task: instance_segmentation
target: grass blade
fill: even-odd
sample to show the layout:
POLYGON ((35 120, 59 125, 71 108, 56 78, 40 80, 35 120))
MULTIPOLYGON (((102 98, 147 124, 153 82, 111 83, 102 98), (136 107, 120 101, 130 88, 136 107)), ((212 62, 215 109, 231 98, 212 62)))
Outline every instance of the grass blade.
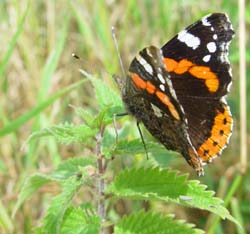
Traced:
POLYGON ((39 113, 52 104, 52 103, 65 94, 71 91, 79 86, 85 82, 87 80, 81 80, 59 91, 55 94, 49 98, 37 105, 36 107, 29 111, 12 121, 5 127, 0 130, 0 137, 1 137, 15 131, 29 120, 34 117, 38 115, 39 113))

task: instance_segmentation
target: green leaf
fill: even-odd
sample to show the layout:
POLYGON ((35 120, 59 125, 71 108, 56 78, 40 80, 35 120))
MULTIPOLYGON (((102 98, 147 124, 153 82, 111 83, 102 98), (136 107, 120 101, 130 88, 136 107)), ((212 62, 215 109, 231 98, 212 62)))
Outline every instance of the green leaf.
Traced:
POLYGON ((223 201, 221 199, 214 197, 214 192, 206 190, 206 186, 201 184, 197 181, 192 180, 188 181, 185 175, 180 176, 175 172, 167 169, 151 168, 141 168, 139 169, 132 169, 124 171, 117 176, 109 187, 106 192, 111 193, 119 197, 123 197, 139 199, 159 200, 169 202, 173 202, 179 204, 212 212, 224 219, 226 218, 238 224, 238 223, 230 214, 226 208, 222 205, 223 201))
POLYGON ((92 123, 92 127, 95 127, 100 128, 101 126, 109 124, 111 121, 110 115, 111 116, 113 116, 109 114, 110 108, 111 107, 107 107, 105 108, 99 112, 95 118, 93 119, 92 123))
POLYGON ((121 97, 122 96, 116 93, 113 89, 104 82, 102 80, 98 79, 84 71, 85 70, 80 70, 81 73, 89 79, 94 87, 96 95, 98 106, 99 104, 100 113, 95 119, 99 121, 100 116, 102 118, 102 122, 105 126, 113 121, 113 116, 116 114, 125 113, 124 109, 123 104, 121 97))
POLYGON ((64 161, 60 164, 59 165, 57 169, 51 174, 54 178, 59 178, 57 179, 63 180, 67 179, 72 176, 75 175, 81 171, 80 169, 83 168, 87 166, 94 166, 95 164, 94 158, 86 158, 79 157, 75 158, 72 158, 64 161))
POLYGON ((51 203, 49 208, 47 211, 46 217, 44 218, 43 227, 44 233, 49 234, 59 234, 60 232, 61 227, 66 210, 71 206, 72 200, 74 196, 82 186, 82 180, 77 178, 78 177, 70 177, 63 185, 63 189, 62 193, 55 197, 51 203))
MULTIPOLYGON (((90 159, 80 158, 74 158, 65 161, 59 165, 55 172, 51 172, 53 173, 47 175, 43 174, 35 174, 27 178, 18 197, 17 203, 15 205, 12 216, 14 216, 16 212, 23 203, 26 200, 31 197, 31 195, 44 185, 50 182, 56 181, 57 182, 65 182, 72 177, 76 177, 77 173, 81 173, 82 175, 82 171, 88 172, 86 169, 87 166, 93 166, 94 164, 94 160, 90 159)), ((82 182, 84 182, 84 179, 88 179, 88 175, 85 176, 85 178, 83 174, 82 178, 82 182)))
POLYGON ((154 213, 150 212, 144 212, 142 211, 131 215, 123 217, 118 223, 115 227, 114 232, 116 234, 153 234, 157 233, 166 234, 200 234, 205 232, 199 229, 195 229, 193 224, 186 223, 182 220, 175 220, 170 216, 166 216, 164 217, 159 214, 154 213))
POLYGON ((121 99, 121 95, 117 94, 113 89, 104 82, 103 81, 92 76, 87 77, 89 78, 93 85, 95 89, 97 100, 99 106, 101 110, 102 110, 108 107, 116 107, 115 111, 121 110, 119 111, 121 112, 114 112, 114 110, 112 111, 113 113, 112 114, 124 112, 123 107, 123 103, 121 99))
POLYGON ((95 116, 94 114, 90 113, 90 111, 82 108, 76 108, 76 111, 79 116, 80 114, 80 116, 89 127, 94 128, 98 128, 98 130, 101 126, 106 125, 112 122, 113 121, 113 114, 111 114, 109 113, 111 109, 114 110, 108 106, 102 110, 95 116), (112 118, 110 118, 111 116, 112 118))
POLYGON ((111 192, 118 196, 127 197, 132 197, 140 199, 151 198, 164 199, 168 201, 177 200, 181 195, 185 195, 187 190, 186 181, 186 176, 177 176, 176 172, 167 170, 161 170, 158 168, 142 168, 136 169, 126 170, 118 175, 110 186, 107 192, 111 192))
POLYGON ((52 136, 59 142, 65 144, 69 144, 77 142, 77 143, 81 143, 86 141, 97 134, 98 130, 99 129, 91 128, 86 125, 76 125, 68 123, 64 123, 66 124, 62 124, 51 127, 46 128, 36 132, 32 133, 30 137, 28 138, 28 142, 37 138, 43 137, 46 136, 52 136))
POLYGON ((85 211, 79 208, 69 208, 65 214, 64 219, 62 225, 60 234, 68 234, 72 233, 77 234, 94 234, 99 233, 101 225, 101 220, 99 216, 94 215, 90 215, 85 211))
MULTIPOLYGON (((145 149, 142 141, 140 137, 139 139, 130 140, 130 141, 125 140, 119 141, 115 149, 114 154, 145 154, 145 149)), ((166 153, 166 148, 156 142, 152 142, 146 141, 145 144, 146 144, 146 148, 148 153, 155 153, 153 154, 162 153, 166 153)))
POLYGON ((188 188, 185 196, 192 198, 186 201, 182 199, 180 200, 180 204, 187 205, 193 207, 199 208, 200 209, 207 210, 218 215, 223 219, 227 218, 228 219, 238 224, 238 222, 232 217, 227 209, 223 206, 223 202, 220 198, 214 197, 215 192, 210 190, 206 190, 207 186, 202 184, 201 185, 199 181, 191 180, 187 183, 188 188))
POLYGON ((41 187, 47 183, 52 181, 53 180, 49 175, 39 174, 35 174, 27 178, 18 197, 18 199, 15 205, 12 215, 12 217, 14 216, 16 212, 26 199, 30 198, 32 194, 36 191, 41 187))
POLYGON ((86 110, 86 108, 83 109, 82 107, 73 107, 77 115, 79 115, 84 121, 88 126, 91 126, 93 122, 94 116, 94 114, 90 111, 92 110, 86 110))

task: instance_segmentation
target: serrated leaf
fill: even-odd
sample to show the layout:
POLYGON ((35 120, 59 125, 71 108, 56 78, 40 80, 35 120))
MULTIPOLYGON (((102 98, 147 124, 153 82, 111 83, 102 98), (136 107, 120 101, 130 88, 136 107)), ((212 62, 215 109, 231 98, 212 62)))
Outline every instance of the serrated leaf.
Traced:
POLYGON ((50 174, 35 174, 27 178, 18 197, 17 204, 16 202, 15 207, 12 216, 14 216, 16 212, 23 203, 26 200, 31 197, 31 195, 35 192, 41 187, 47 183, 54 181, 61 182, 65 181, 70 177, 75 175, 82 170, 79 169, 86 167, 87 166, 93 166, 95 163, 93 159, 79 158, 73 158, 62 162, 55 171, 50 174))
POLYGON ((87 77, 89 78, 93 85, 95 89, 98 104, 101 110, 105 109, 108 106, 115 107, 123 107, 123 102, 122 104, 121 96, 119 95, 113 90, 104 82, 103 81, 92 76, 87 77))
POLYGON ((166 234, 200 234, 205 232, 201 230, 194 228, 194 224, 188 224, 181 220, 175 220, 170 216, 166 216, 164 217, 158 214, 151 212, 144 212, 142 211, 131 215, 123 217, 114 228, 114 233, 117 234, 153 234, 157 233, 166 234))
POLYGON ((53 178, 56 178, 60 180, 64 180, 67 179, 72 176, 78 174, 76 173, 80 172, 80 168, 82 168, 90 165, 94 167, 95 163, 94 159, 90 158, 86 158, 78 157, 77 158, 73 158, 66 160, 59 164, 58 168, 52 173, 51 172, 51 176, 53 176, 53 178))
POLYGON ((99 216, 87 214, 85 211, 79 208, 69 208, 65 214, 64 219, 62 225, 60 234, 88 234, 94 234, 99 233, 101 225, 101 220, 99 216))
POLYGON ((108 124, 110 121, 108 117, 109 117, 109 114, 108 113, 110 108, 109 106, 105 108, 98 113, 93 120, 91 126, 98 128, 99 128, 104 125, 108 124))
POLYGON ((28 142, 35 139, 42 137, 44 137, 53 136, 58 142, 66 144, 74 143, 76 142, 81 143, 86 141, 90 138, 96 135, 98 131, 98 129, 93 128, 89 127, 86 125, 77 125, 66 123, 64 124, 58 125, 40 130, 35 132, 28 138, 28 142))
POLYGON ((27 178, 18 197, 18 199, 16 203, 13 211, 12 216, 14 216, 16 212, 23 203, 26 200, 31 197, 31 195, 41 187, 47 183, 52 181, 53 179, 49 175, 39 174, 35 174, 27 178))
MULTIPOLYGON (((119 141, 115 149, 114 154, 138 154, 140 153, 145 154, 145 149, 141 139, 139 138, 140 139, 136 139, 128 141, 119 141)), ((162 153, 166 152, 166 148, 156 142, 148 142, 147 140, 146 144, 146 148, 148 153, 152 153, 151 152, 155 154, 158 153, 162 153)))
POLYGON ((78 177, 70 177, 63 185, 63 189, 62 193, 61 193, 53 199, 48 210, 42 226, 44 233, 49 234, 59 234, 64 216, 65 212, 67 209, 71 204, 73 198, 76 193, 80 188, 82 184, 82 180, 77 178, 78 177))
POLYGON ((80 107, 75 107, 74 109, 77 115, 79 115, 84 121, 88 126, 91 126, 92 122, 93 122, 94 114, 92 114, 90 110, 87 110, 80 107))
POLYGON ((101 112, 106 109, 108 109, 107 113, 105 116, 105 121, 106 125, 112 122, 114 114, 124 113, 125 111, 123 105, 122 98, 121 100, 121 95, 118 94, 110 87, 104 82, 102 80, 98 79, 84 71, 85 70, 80 70, 80 72, 84 75, 90 80, 94 87, 96 95, 98 105, 99 105, 100 112, 101 112))
POLYGON ((101 126, 109 124, 113 121, 113 113, 117 113, 118 112, 113 110, 118 107, 115 107, 108 106, 102 110, 96 115, 93 114, 88 110, 81 108, 75 108, 76 113, 82 118, 87 125, 88 126, 92 128, 98 128, 99 130, 100 126, 101 126))
POLYGON ((134 169, 126 170, 118 175, 110 186, 107 192, 111 192, 118 196, 132 197, 144 199, 145 198, 163 198, 169 201, 171 200, 178 199, 180 195, 185 195, 188 188, 186 184, 186 176, 177 176, 176 172, 168 170, 161 170, 158 168, 141 168, 139 169, 134 169))
POLYGON ((187 205, 201 209, 207 210, 218 215, 223 219, 227 218, 228 219, 233 222, 239 225, 238 221, 233 217, 231 216, 229 212, 223 205, 223 200, 217 197, 214 197, 215 192, 210 190, 206 190, 207 186, 202 184, 201 185, 199 181, 191 180, 187 183, 188 188, 187 191, 186 196, 192 198, 188 200, 186 200, 180 199, 180 204, 187 205))
POLYGON ((222 205, 223 201, 221 199, 214 197, 214 192, 212 191, 206 190, 206 186, 199 183, 199 181, 188 181, 185 176, 179 176, 177 173, 167 169, 151 168, 141 168, 139 169, 135 169, 125 170, 116 177, 113 182, 106 191, 119 197, 123 197, 141 199, 154 199, 168 202, 172 202, 183 205, 210 211, 218 215, 222 218, 226 218, 238 224, 238 223, 230 214, 226 208, 222 205))

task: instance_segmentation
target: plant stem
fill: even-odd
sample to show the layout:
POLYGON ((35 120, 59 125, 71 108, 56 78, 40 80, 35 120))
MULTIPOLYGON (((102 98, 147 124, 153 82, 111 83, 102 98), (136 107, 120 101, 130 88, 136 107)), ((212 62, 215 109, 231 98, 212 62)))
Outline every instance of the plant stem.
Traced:
MULTIPOLYGON (((104 168, 105 162, 105 158, 102 154, 101 144, 103 136, 104 128, 105 127, 101 127, 99 132, 96 136, 96 146, 97 164, 98 173, 97 190, 97 212, 103 224, 105 221, 105 201, 104 197, 105 181, 103 177, 105 170, 105 166, 104 168)), ((104 229, 102 227, 100 233, 104 233, 104 229)))
POLYGON ((246 86, 247 88, 246 76, 247 72, 246 71, 246 33, 245 12, 245 2, 244 0, 240 0, 238 1, 239 9, 239 42, 240 68, 239 72, 240 78, 240 131, 240 143, 241 169, 241 173, 244 174, 246 173, 247 165, 247 112, 246 114, 247 108, 247 101, 246 86))

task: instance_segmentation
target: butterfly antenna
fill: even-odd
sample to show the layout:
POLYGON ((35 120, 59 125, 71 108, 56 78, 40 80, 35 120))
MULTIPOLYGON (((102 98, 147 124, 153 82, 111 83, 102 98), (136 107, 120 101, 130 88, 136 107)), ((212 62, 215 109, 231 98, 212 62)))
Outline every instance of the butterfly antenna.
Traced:
POLYGON ((112 26, 111 30, 112 32, 112 36, 114 43, 115 47, 118 57, 120 65, 120 66, 122 73, 124 79, 126 77, 126 75, 123 62, 121 56, 118 45, 116 36, 115 27, 112 26))
POLYGON ((74 57, 76 59, 81 60, 81 59, 77 54, 73 53, 72 52, 72 57, 74 57))

